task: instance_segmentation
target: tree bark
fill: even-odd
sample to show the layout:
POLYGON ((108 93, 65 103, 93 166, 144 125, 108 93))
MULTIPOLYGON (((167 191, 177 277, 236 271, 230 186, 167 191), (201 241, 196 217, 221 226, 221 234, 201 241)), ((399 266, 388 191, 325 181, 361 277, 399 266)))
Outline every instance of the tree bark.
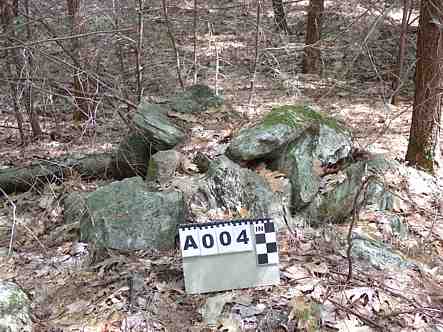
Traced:
POLYGON ((113 153, 98 153, 79 158, 66 158, 46 161, 44 160, 36 162, 27 167, 20 167, 0 170, 0 186, 7 194, 15 192, 21 192, 26 191, 32 188, 39 188, 47 183, 62 182, 72 171, 84 178, 105 178, 112 177, 113 171, 113 153))
POLYGON ((303 73, 308 74, 321 74, 322 65, 321 62, 321 55, 320 48, 316 44, 320 41, 321 35, 322 18, 322 14, 324 10, 324 0, 310 0, 307 19, 306 29, 305 48, 303 62, 303 73))
POLYGON ((406 40, 409 24, 410 17, 412 12, 411 0, 403 0, 403 14, 400 34, 399 43, 398 57, 397 64, 394 77, 392 84, 393 93, 391 101, 392 105, 397 105, 399 92, 401 86, 403 73, 404 69, 404 64, 406 45, 407 40, 406 40))
MULTIPOLYGON (((84 70, 86 66, 87 60, 86 50, 83 47, 81 37, 71 39, 71 52, 75 67, 73 83, 73 95, 76 109, 74 111, 74 120, 79 121, 87 119, 93 114, 94 105, 94 101, 90 96, 93 92, 95 83, 93 81, 84 70)), ((67 0, 67 9, 71 27, 71 32, 72 36, 77 36, 85 32, 84 4, 84 0, 67 0)))
POLYGON ((282 0, 272 0, 273 9, 274 13, 275 20, 278 30, 283 32, 290 35, 290 31, 287 23, 286 14, 284 9, 283 2, 282 0))
POLYGON ((421 0, 419 28, 417 43, 417 60, 415 78, 415 94, 414 103, 408 148, 406 156, 406 160, 411 164, 430 172, 434 174, 438 167, 438 163, 441 158, 440 154, 439 141, 443 87, 443 2, 440 0, 421 0))

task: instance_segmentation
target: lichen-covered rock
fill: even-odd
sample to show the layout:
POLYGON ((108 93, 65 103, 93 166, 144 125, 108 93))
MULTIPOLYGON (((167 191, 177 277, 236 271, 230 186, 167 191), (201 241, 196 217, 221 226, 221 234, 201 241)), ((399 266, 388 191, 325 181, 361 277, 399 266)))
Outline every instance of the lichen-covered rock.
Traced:
POLYGON ((291 201, 292 211, 299 211, 312 201, 318 193, 320 184, 320 176, 316 173, 314 164, 316 159, 315 150, 316 141, 315 136, 307 133, 293 145, 286 154, 285 168, 289 168, 289 178, 292 186, 291 201))
POLYGON ((206 85, 202 85, 198 84, 190 87, 183 92, 178 93, 169 100, 168 103, 169 107, 176 112, 185 113, 204 112, 211 108, 216 108, 221 107, 224 103, 223 98, 219 96, 215 95, 214 91, 206 85))
POLYGON ((232 212, 237 213, 242 209, 248 212, 251 218, 270 217, 270 206, 273 199, 273 193, 267 182, 261 177, 251 170, 242 168, 223 155, 217 159, 213 160, 210 164, 206 179, 202 182, 198 191, 191 199, 191 204, 202 206, 203 213, 212 209, 219 209, 232 212))
MULTIPOLYGON (((263 118, 263 120, 256 126, 241 130, 239 134, 233 139, 227 151, 230 158, 236 161, 244 160, 267 159, 274 159, 282 155, 291 148, 291 144, 303 136, 311 136, 315 138, 315 148, 316 154, 326 163, 332 163, 339 159, 346 157, 351 152, 351 136, 348 130, 342 125, 335 120, 320 113, 305 105, 289 105, 275 108, 263 118)), ((284 157, 280 162, 285 161, 284 157)))
POLYGON ((276 108, 266 115, 260 123, 254 127, 242 129, 239 133, 231 142, 227 150, 227 155, 233 160, 238 161, 245 160, 270 159, 278 157, 284 148, 301 135, 310 125, 310 121, 306 121, 305 112, 306 106, 287 106, 276 108))
POLYGON ((175 244, 176 226, 184 220, 184 207, 183 196, 181 192, 149 192, 141 177, 135 177, 106 185, 87 195, 86 201, 87 207, 87 212, 82 218, 80 228, 81 240, 95 243, 96 247, 128 250, 172 248, 175 244))
POLYGON ((113 167, 114 178, 121 179, 138 175, 145 176, 147 171, 149 158, 152 154, 158 151, 171 149, 185 138, 185 133, 168 119, 167 115, 168 107, 155 104, 142 103, 135 114, 132 121, 135 131, 132 133, 121 142, 114 158, 113 167))
POLYGON ((151 150, 149 149, 150 143, 148 139, 142 135, 135 133, 124 138, 121 142, 114 156, 112 165, 113 177, 117 179, 121 179, 136 176, 144 176, 146 172, 151 150))
POLYGON ((170 149, 179 143, 182 142, 185 136, 183 130, 175 125, 168 119, 166 113, 168 109, 160 105, 144 103, 140 105, 138 110, 133 119, 133 123, 137 129, 137 133, 146 139, 154 150, 157 151, 170 149))
MULTIPOLYGON (((329 178, 330 183, 322 183, 321 188, 307 207, 301 210, 311 224, 316 225, 326 223, 337 223, 344 222, 351 214, 354 205, 354 201, 360 187, 365 169, 365 162, 360 162, 351 165, 341 172, 329 178)), ((363 194, 360 199, 363 199, 363 194)))
POLYGON ((178 168, 183 158, 180 152, 173 150, 163 150, 165 151, 160 151, 151 156, 148 167, 147 178, 146 176, 147 181, 157 181, 161 184, 164 184, 171 180, 175 172, 178 168))
POLYGON ((31 309, 30 306, 31 302, 25 292, 12 282, 0 281, 0 331, 17 332, 23 332, 32 331, 31 309))
POLYGON ((356 258, 367 260, 370 264, 378 269, 396 268, 412 268, 416 266, 416 264, 406 259, 400 254, 395 252, 385 244, 378 241, 372 240, 368 238, 357 235, 355 235, 352 240, 351 254, 356 258))
POLYGON ((335 174, 321 177, 319 191, 312 201, 306 208, 302 209, 303 214, 310 220, 312 224, 319 224, 327 222, 331 222, 336 223, 344 221, 351 216, 355 201, 362 185, 365 177, 375 174, 375 177, 370 178, 368 184, 366 193, 361 193, 357 202, 360 204, 365 198, 365 205, 377 210, 388 210, 392 208, 394 196, 389 189, 385 187, 381 176, 389 169, 398 164, 385 159, 381 156, 373 156, 369 159, 352 162, 346 167, 335 174))
POLYGON ((270 159, 277 156, 281 149, 288 145, 291 140, 297 135, 287 124, 276 124, 269 127, 263 124, 256 127, 248 128, 241 130, 238 136, 233 139, 228 148, 226 153, 232 160, 239 161, 245 161, 261 159, 270 159))

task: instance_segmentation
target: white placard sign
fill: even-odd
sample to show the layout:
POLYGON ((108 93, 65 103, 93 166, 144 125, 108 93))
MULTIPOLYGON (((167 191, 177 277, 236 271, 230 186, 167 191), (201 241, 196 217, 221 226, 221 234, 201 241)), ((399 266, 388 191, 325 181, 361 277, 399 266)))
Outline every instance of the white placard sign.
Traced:
POLYGON ((279 284, 279 278, 277 232, 275 225, 270 218, 224 221, 213 221, 208 223, 179 225, 180 248, 182 253, 186 292, 191 293, 202 293, 206 292, 266 285, 279 284))

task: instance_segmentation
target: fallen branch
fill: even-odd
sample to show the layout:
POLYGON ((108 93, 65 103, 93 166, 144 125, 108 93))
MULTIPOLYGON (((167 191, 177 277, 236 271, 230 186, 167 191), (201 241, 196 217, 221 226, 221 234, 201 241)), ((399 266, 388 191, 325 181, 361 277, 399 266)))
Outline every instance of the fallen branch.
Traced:
POLYGON ((76 172, 85 178, 106 178, 113 174, 113 153, 100 153, 90 155, 80 158, 66 158, 59 160, 40 160, 27 167, 19 167, 0 170, 0 189, 2 193, 0 197, 4 196, 4 193, 23 192, 36 187, 40 187, 48 183, 62 182, 65 176, 72 172, 76 172))
POLYGON ((357 311, 343 305, 331 299, 327 299, 329 301, 340 309, 346 312, 355 316, 362 321, 368 325, 378 330, 382 331, 386 331, 385 327, 378 324, 374 321, 362 314, 358 312, 357 311))

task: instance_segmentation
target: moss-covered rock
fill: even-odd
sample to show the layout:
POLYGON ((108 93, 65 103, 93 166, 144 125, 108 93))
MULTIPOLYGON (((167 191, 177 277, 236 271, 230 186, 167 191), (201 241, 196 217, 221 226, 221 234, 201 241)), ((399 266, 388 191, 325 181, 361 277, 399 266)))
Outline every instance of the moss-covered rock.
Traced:
POLYGON ((262 123, 265 127, 270 127, 276 124, 284 124, 293 129, 306 126, 306 124, 315 125, 325 125, 335 130, 342 132, 348 132, 348 129, 335 119, 315 110, 311 107, 307 105, 287 105, 279 107, 273 108, 272 111, 265 116, 262 123))
POLYGON ((289 146, 300 137, 304 135, 306 131, 310 131, 314 136, 320 136, 318 149, 320 154, 327 154, 322 150, 328 150, 327 144, 330 143, 336 145, 338 141, 342 141, 344 136, 350 142, 350 134, 348 130, 334 119, 314 110, 310 107, 306 105, 289 105, 285 106, 273 108, 262 120, 257 126, 241 130, 237 137, 233 139, 227 150, 227 153, 231 159, 238 161, 243 160, 270 159, 277 159, 284 151, 288 151, 289 146), (334 134, 341 136, 338 138, 334 137, 334 134))

